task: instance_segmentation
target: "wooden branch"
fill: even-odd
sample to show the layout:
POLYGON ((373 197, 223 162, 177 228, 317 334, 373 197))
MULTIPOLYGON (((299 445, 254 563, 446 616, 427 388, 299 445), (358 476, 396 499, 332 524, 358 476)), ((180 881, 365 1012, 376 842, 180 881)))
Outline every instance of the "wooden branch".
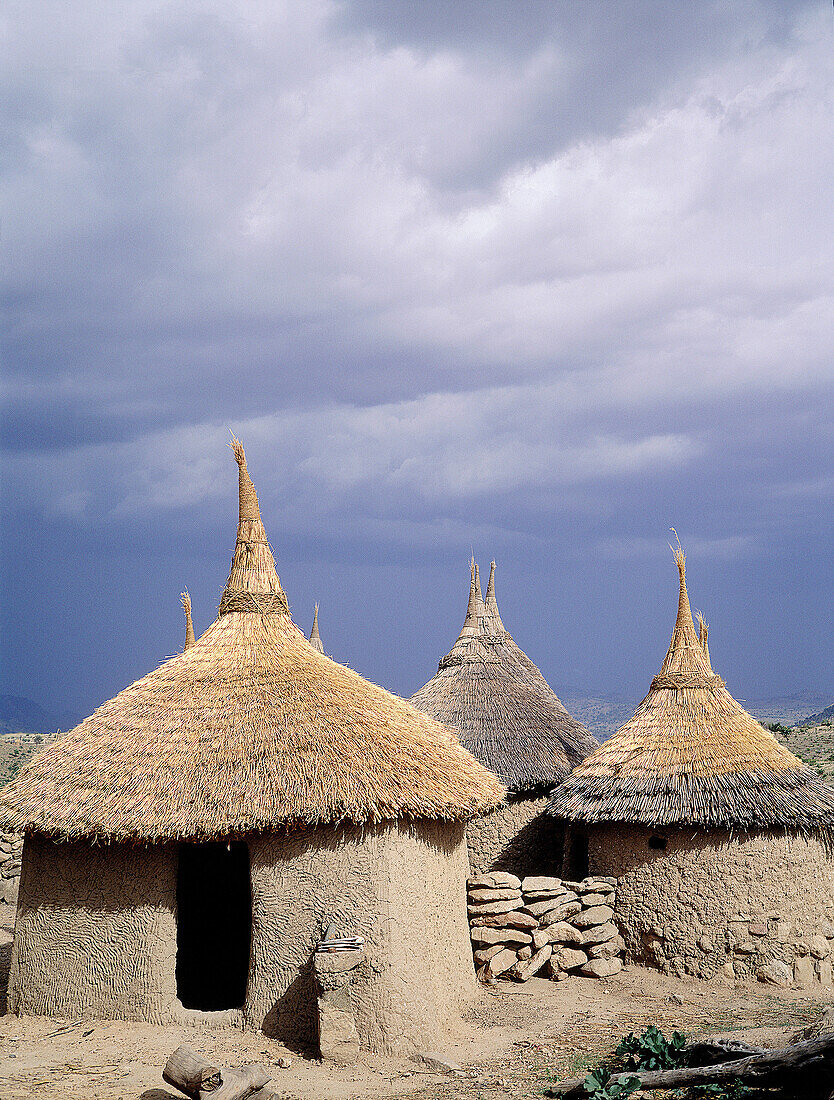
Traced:
POLYGON ((263 1088, 270 1080, 270 1076, 262 1065, 252 1065, 236 1069, 225 1069, 213 1065, 190 1047, 184 1045, 177 1048, 169 1058, 163 1070, 163 1079, 184 1093, 192 1100, 244 1100, 263 1088))
POLYGON ((682 1052, 689 1067, 701 1067, 719 1064, 769 1052, 768 1048, 752 1046, 742 1041, 708 1038, 701 1040, 694 1040, 686 1044, 682 1052))
MULTIPOLYGON (((640 1091, 682 1088, 702 1084, 729 1084, 735 1082, 769 1088, 786 1087, 792 1089, 791 1095, 800 1094, 808 1100, 824 1100, 831 1090, 831 1082, 834 1077, 834 1033, 780 1050, 768 1051, 741 1059, 704 1067, 682 1068, 654 1072, 622 1071, 624 1074, 640 1078, 640 1091)), ((565 1100, 586 1100, 587 1096, 583 1087, 584 1078, 575 1078, 568 1081, 558 1082, 547 1090, 547 1095, 565 1100)))

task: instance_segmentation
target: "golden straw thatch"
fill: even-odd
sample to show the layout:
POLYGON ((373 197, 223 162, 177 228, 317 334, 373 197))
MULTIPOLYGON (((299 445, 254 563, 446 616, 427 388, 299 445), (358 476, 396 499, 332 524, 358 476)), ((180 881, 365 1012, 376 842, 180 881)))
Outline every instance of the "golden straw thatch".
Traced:
POLYGON ((712 668, 707 647, 708 626, 700 617, 700 634, 695 632, 685 580, 685 558, 679 546, 675 555, 680 577, 678 614, 668 653, 647 695, 632 718, 575 769, 555 791, 547 811, 559 818, 589 822, 616 821, 655 825, 679 823, 727 827, 831 827, 834 823, 834 790, 806 766, 734 700, 712 668))
POLYGON ((465 819, 500 803, 505 793, 500 783, 462 748, 451 732, 403 701, 314 650, 291 620, 240 443, 232 443, 239 468, 239 524, 231 569, 216 622, 190 647, 129 687, 32 760, 0 794, 0 822, 5 830, 34 831, 60 837, 144 841, 238 835, 286 824, 414 818, 465 819))
POLYGON ((196 642, 193 626, 190 594, 186 591, 181 594, 181 602, 184 609, 186 624, 186 629, 184 645, 184 650, 191 648, 196 642))
POLYGON ((309 639, 310 645, 319 653, 324 654, 325 652, 319 633, 318 620, 318 614, 319 606, 317 602, 315 605, 314 616, 309 639))
POLYGON ((568 713, 534 663, 521 650, 502 624, 495 594, 495 562, 491 566, 486 601, 482 598, 477 565, 470 563, 470 593, 464 625, 451 651, 440 661, 437 674, 411 698, 415 705, 437 720, 455 728, 463 745, 514 792, 532 792, 552 787, 599 744, 591 733, 568 713))

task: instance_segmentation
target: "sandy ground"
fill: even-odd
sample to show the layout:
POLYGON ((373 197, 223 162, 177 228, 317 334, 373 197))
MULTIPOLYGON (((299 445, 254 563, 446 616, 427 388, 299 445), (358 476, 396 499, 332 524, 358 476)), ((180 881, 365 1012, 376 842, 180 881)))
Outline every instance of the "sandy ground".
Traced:
MULTIPOLYGON (((217 1063, 232 1066, 258 1061, 273 1069, 272 1085, 289 1100, 418 1097, 422 1100, 495 1100, 539 1097, 549 1081, 583 1072, 612 1050, 623 1033, 655 1023, 665 1030, 736 1035, 764 1045, 780 1045, 786 1037, 813 1020, 834 999, 830 991, 777 990, 757 985, 734 988, 716 984, 686 984, 642 969, 630 968, 613 980, 576 979, 560 983, 534 979, 522 987, 502 985, 481 989, 458 1034, 450 1037, 441 1052, 463 1068, 456 1076, 432 1074, 413 1062, 365 1055, 355 1068, 331 1068, 292 1052, 263 1036, 234 1029, 184 1026, 158 1027, 123 1023, 0 1016, 0 1100, 171 1100, 179 1094, 163 1085, 160 1071, 169 1053, 183 1041, 217 1063), (291 1058, 289 1069, 278 1066, 279 1058, 291 1058)), ((3 1000, 12 929, 7 922, 0 924, 0 1008, 3 1000)))

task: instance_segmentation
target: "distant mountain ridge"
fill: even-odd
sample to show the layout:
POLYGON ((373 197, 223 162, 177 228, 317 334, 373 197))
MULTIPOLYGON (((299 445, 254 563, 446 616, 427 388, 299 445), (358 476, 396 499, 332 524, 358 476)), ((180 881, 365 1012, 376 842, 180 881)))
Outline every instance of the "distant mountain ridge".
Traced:
POLYGON ((51 734, 60 729, 65 731, 74 727, 78 721, 72 713, 46 710, 31 699, 13 695, 0 695, 0 735, 21 733, 42 734, 51 734))
POLYGON ((804 719, 797 725, 804 726, 819 725, 828 721, 834 720, 834 703, 823 710, 804 719))

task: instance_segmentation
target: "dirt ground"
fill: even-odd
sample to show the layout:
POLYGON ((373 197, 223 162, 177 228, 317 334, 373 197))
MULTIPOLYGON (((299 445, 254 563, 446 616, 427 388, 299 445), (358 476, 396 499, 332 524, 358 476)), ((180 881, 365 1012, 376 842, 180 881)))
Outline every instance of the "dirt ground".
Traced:
MULTIPOLYGON (((217 1064, 233 1066, 258 1061, 273 1069, 272 1085, 289 1100, 418 1097, 422 1100, 498 1100, 539 1097, 549 1081, 581 1073, 613 1049, 622 1034, 655 1023, 664 1030, 741 1036, 764 1045, 780 1045, 789 1034, 815 1019, 834 998, 830 991, 807 992, 752 985, 689 984, 631 967, 607 982, 579 978, 558 983, 535 979, 522 986, 500 984, 480 991, 458 1034, 449 1036, 440 1053, 462 1066, 460 1075, 437 1075, 410 1061, 365 1055, 355 1068, 331 1068, 291 1051, 261 1035, 233 1029, 186 1026, 157 1027, 123 1023, 0 1016, 0 1100, 173 1100, 179 1094, 164 1086, 160 1071, 170 1051, 185 1041, 217 1064), (278 1066, 279 1058, 291 1058, 288 1069, 278 1066)), ((4 997, 12 928, 0 923, 0 1008, 4 997)))

